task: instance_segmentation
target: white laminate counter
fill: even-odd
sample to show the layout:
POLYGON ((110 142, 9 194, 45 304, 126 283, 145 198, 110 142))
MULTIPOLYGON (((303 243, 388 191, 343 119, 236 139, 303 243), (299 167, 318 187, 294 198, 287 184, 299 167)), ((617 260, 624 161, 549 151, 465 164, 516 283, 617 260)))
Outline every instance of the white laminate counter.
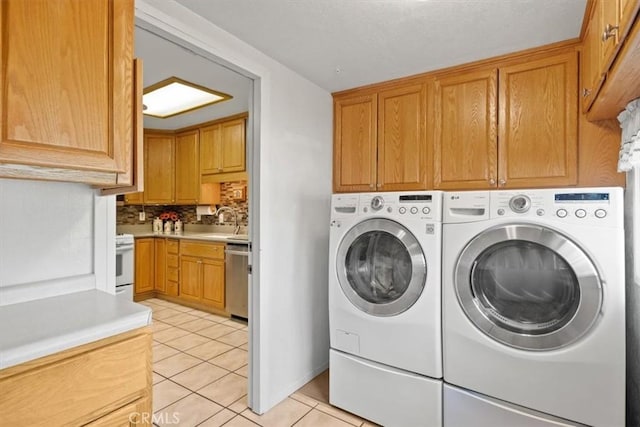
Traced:
POLYGON ((135 238, 151 238, 149 237, 168 238, 198 240, 214 242, 220 242, 233 244, 246 245, 250 244, 248 238, 238 237, 236 235, 228 233, 202 232, 184 232, 179 234, 169 233, 171 234, 155 233, 148 231, 144 232, 136 232, 132 233, 135 238))
POLYGON ((149 325, 151 321, 151 310, 146 306, 123 300, 114 296, 98 290, 85 291, 4 306, 0 306, 0 370, 9 367, 68 349, 149 325))

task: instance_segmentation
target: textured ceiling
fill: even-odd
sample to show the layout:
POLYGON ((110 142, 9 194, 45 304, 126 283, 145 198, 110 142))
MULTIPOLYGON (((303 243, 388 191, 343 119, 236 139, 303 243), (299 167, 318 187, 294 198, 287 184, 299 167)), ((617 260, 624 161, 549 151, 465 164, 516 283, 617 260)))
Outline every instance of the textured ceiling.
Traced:
POLYGON ((176 0, 181 4, 295 71, 321 87, 332 92, 428 71, 574 38, 579 36, 587 0, 176 0))

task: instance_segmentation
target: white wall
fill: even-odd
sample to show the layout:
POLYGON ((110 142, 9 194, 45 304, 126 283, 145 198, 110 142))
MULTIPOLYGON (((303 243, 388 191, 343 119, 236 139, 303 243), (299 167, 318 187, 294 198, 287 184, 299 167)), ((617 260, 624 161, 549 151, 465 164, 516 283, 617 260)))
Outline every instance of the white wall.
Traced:
POLYGON ((109 247, 113 248, 113 237, 107 237, 114 234, 114 227, 108 226, 115 216, 115 204, 113 197, 99 198, 90 186, 78 184, 22 180, 0 179, 0 305, 8 304, 83 290, 97 288, 112 292, 109 282, 113 282, 113 263, 108 258, 109 247))
POLYGON ((327 367, 329 342, 327 296, 328 240, 332 163, 332 100, 330 94, 260 52, 174 2, 169 0, 136 0, 136 16, 139 23, 174 38, 179 38, 248 76, 254 77, 259 88, 252 112, 254 138, 256 142, 253 152, 256 158, 251 171, 250 193, 255 196, 251 200, 252 217, 250 221, 253 245, 254 280, 250 296, 257 318, 250 319, 252 339, 255 345, 251 348, 252 377, 249 403, 254 411, 263 413, 327 367))

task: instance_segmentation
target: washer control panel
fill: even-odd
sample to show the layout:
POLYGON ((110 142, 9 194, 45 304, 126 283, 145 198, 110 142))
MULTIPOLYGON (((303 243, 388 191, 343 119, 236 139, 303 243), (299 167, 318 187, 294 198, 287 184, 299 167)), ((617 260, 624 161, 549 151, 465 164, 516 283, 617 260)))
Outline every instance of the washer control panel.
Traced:
MULTIPOLYGON (((495 218, 544 218, 552 220, 558 220, 576 223, 588 223, 596 225, 602 225, 614 223, 620 219, 612 219, 612 199, 622 200, 621 189, 603 188, 601 189, 581 189, 494 191, 490 192, 490 215, 495 218)), ((622 214, 616 213, 616 218, 622 214)))
POLYGON ((416 192, 414 193, 402 192, 397 193, 368 193, 360 194, 358 213, 361 215, 379 215, 395 217, 399 219, 406 218, 425 219, 441 221, 442 192, 416 192))

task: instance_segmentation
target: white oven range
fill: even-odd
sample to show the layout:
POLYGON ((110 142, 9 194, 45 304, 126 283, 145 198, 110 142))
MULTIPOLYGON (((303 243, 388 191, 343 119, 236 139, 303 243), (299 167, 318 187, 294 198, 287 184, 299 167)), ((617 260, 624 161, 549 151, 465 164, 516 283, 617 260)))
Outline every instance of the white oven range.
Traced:
POLYGON ((116 248, 115 252, 116 256, 116 295, 120 298, 130 301, 133 301, 134 267, 134 238, 132 234, 120 234, 116 236, 116 248))

